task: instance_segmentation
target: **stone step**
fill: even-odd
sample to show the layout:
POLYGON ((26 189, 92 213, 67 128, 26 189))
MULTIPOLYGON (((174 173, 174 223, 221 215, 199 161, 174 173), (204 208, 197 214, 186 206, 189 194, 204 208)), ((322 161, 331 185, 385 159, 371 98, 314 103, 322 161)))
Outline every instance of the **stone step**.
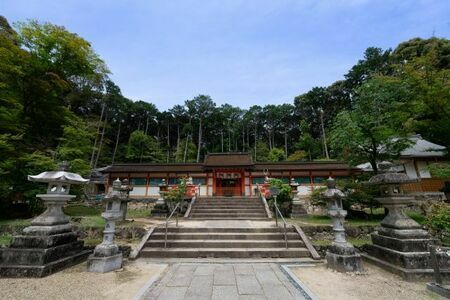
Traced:
POLYGON ((195 220, 240 220, 259 221, 265 221, 270 220, 266 217, 232 217, 226 216, 228 217, 190 217, 190 219, 195 220))
POLYGON ((263 212, 213 212, 192 212, 191 217, 227 217, 225 216, 232 217, 242 217, 246 216, 251 217, 264 217, 267 215, 263 212))
MULTIPOLYGON (((223 227, 217 228, 209 227, 169 227, 167 232, 186 233, 280 233, 284 232, 284 229, 280 227, 260 227, 262 228, 246 227, 239 228, 233 227, 223 227)), ((165 233, 165 227, 158 227, 154 229, 154 233, 165 233)), ((296 232, 293 227, 288 227, 287 230, 289 232, 296 232)))
MULTIPOLYGON (((247 240, 235 240, 231 239, 227 240, 184 240, 176 239, 178 240, 167 239, 167 247, 170 248, 285 248, 286 244, 284 239, 274 240, 255 240, 251 239, 247 240)), ((160 240, 150 240, 146 242, 145 247, 157 247, 161 248, 164 247, 164 239, 160 240)), ((304 247, 304 243, 298 238, 295 240, 288 240, 288 247, 293 248, 297 248, 304 247)))
POLYGON ((257 209, 253 208, 219 208, 221 209, 213 208, 193 208, 192 211, 193 214, 194 212, 201 213, 213 213, 217 212, 226 213, 245 212, 265 213, 265 210, 262 208, 257 209))
MULTIPOLYGON (((169 240, 284 240, 284 233, 276 233, 278 232, 270 233, 252 233, 222 232, 204 232, 182 233, 178 233, 168 232, 167 236, 169 240)), ((159 232, 151 235, 151 240, 164 240, 165 236, 165 232, 159 232)), ((300 239, 298 233, 290 231, 292 232, 287 232, 288 240, 293 240, 300 239)))
POLYGON ((140 257, 160 257, 195 258, 210 257, 225 258, 251 258, 255 257, 260 258, 288 258, 309 257, 310 255, 309 251, 305 248, 301 247, 297 248, 236 248, 165 248, 156 248, 144 247, 140 253, 140 257))
POLYGON ((224 206, 231 207, 229 206, 244 207, 260 207, 264 205, 261 203, 241 203, 243 202, 237 203, 220 203, 202 202, 197 203, 197 202, 192 206, 210 206, 208 207, 215 206, 224 206))

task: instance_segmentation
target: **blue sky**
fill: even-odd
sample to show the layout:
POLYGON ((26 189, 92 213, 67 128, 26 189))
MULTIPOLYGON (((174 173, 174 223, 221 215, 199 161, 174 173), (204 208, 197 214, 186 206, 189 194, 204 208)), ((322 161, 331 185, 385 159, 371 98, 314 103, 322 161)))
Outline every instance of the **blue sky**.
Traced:
POLYGON ((294 97, 316 86, 326 86, 339 79, 361 58, 364 50, 368 47, 394 48, 399 42, 415 37, 428 38, 434 34, 438 37, 450 38, 450 1, 382 0, 271 0, 202 0, 129 1, 107 0, 0 0, 0 13, 11 22, 35 19, 62 25, 91 42, 94 48, 106 62, 112 73, 111 77, 120 87, 124 95, 134 100, 142 100, 154 103, 159 109, 166 109, 200 94, 209 94, 217 104, 227 103, 244 108, 257 104, 261 105, 292 102, 294 97))

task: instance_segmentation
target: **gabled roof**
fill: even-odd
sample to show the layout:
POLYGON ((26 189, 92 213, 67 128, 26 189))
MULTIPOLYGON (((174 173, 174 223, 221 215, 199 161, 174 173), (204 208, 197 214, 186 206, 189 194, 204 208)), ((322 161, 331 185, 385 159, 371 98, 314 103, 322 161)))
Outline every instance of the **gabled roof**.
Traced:
POLYGON ((416 135, 408 139, 413 143, 409 147, 402 151, 401 152, 400 157, 441 157, 445 155, 446 147, 439 145, 435 144, 424 139, 420 135, 416 135))
POLYGON ((251 154, 246 152, 232 152, 230 153, 211 153, 206 156, 204 162, 204 167, 208 168, 215 167, 251 167, 254 165, 251 154))

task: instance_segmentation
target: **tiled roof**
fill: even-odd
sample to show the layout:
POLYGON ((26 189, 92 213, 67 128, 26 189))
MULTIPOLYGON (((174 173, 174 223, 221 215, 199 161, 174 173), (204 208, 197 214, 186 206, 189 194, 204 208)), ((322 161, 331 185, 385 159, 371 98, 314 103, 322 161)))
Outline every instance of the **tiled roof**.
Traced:
POLYGON ((213 153, 209 154, 205 157, 204 166, 208 168, 209 167, 250 167, 254 165, 251 154, 244 152, 239 152, 233 153, 213 153))
POLYGON ((445 151, 446 147, 439 145, 435 144, 424 139, 420 135, 416 135, 408 139, 412 142, 411 146, 410 146, 401 152, 400 157, 441 157, 445 155, 445 151))

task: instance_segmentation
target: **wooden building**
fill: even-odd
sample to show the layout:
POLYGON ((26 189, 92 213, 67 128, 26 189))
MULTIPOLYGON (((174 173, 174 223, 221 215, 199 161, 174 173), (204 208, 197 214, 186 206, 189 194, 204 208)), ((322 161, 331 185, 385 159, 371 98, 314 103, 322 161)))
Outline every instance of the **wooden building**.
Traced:
POLYGON ((274 163, 266 162, 253 162, 252 157, 249 153, 216 153, 208 154, 203 163, 163 163, 115 164, 101 171, 108 175, 108 184, 117 178, 124 179, 129 179, 134 188, 129 196, 137 198, 158 198, 161 184, 175 185, 181 177, 192 177, 193 183, 200 186, 200 196, 253 196, 257 185, 263 183, 266 176, 273 178, 279 178, 288 184, 292 179, 300 184, 299 192, 308 193, 315 185, 322 185, 329 176, 336 177, 348 177, 360 172, 357 168, 352 168, 348 164, 340 162, 278 162, 274 163))

